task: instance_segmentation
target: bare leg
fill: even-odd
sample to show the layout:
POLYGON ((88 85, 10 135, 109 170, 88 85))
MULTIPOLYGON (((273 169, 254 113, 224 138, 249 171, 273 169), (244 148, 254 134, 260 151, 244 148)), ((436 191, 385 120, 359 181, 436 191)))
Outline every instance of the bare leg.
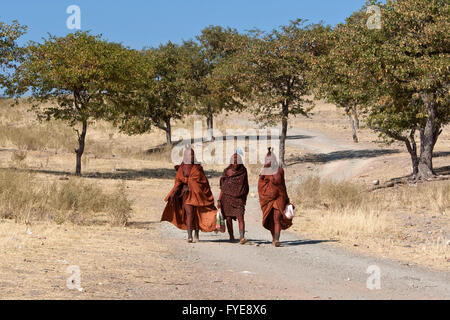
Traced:
POLYGON ((245 225, 244 216, 242 215, 240 216, 238 216, 239 227, 240 239, 240 244, 244 244, 248 242, 247 241, 245 238, 245 225))
POLYGON ((194 238, 194 242, 199 242, 199 234, 200 228, 197 214, 195 212, 195 208, 194 206, 193 214, 194 220, 193 218, 194 224, 195 233, 194 238))
POLYGON ((185 205, 184 207, 186 214, 187 218, 186 220, 188 231, 187 229, 188 235, 188 242, 191 243, 193 242, 192 231, 193 231, 194 217, 194 207, 190 205, 185 205))
POLYGON ((229 233, 230 241, 230 242, 234 242, 235 241, 233 227, 233 222, 231 217, 226 217, 226 221, 228 233, 229 233))
POLYGON ((196 229, 195 232, 194 238, 194 242, 199 242, 199 229, 196 229))
POLYGON ((273 241, 273 245, 277 247, 281 246, 280 245, 280 241, 281 225, 281 220, 282 216, 281 212, 275 209, 274 210, 273 214, 274 220, 274 226, 273 241))

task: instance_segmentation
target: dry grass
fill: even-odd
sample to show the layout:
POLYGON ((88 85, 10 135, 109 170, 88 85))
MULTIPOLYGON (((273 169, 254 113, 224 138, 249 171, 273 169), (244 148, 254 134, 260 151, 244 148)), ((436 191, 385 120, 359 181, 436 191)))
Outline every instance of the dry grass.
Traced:
POLYGON ((310 211, 314 213, 314 221, 319 232, 332 237, 343 237, 352 238, 360 236, 380 236, 393 230, 393 224, 387 215, 383 213, 373 195, 362 191, 362 187, 350 182, 337 182, 325 180, 315 177, 307 177, 299 186, 293 199, 296 204, 301 208, 302 212, 306 212, 310 211))
POLYGON ((310 176, 301 183, 296 191, 296 195, 299 202, 305 208, 318 208, 322 207, 329 208, 333 210, 339 209, 356 208, 360 207, 367 200, 364 195, 360 192, 361 187, 350 182, 335 182, 326 180, 322 180, 319 178, 310 176))
POLYGON ((415 186, 405 186, 394 189, 386 189, 371 193, 366 191, 366 187, 350 182, 333 182, 314 177, 309 177, 298 186, 293 199, 301 215, 294 221, 294 228, 315 237, 325 237, 337 240, 347 246, 363 247, 366 251, 369 247, 372 252, 398 259, 415 262, 436 267, 447 267, 447 260, 450 256, 450 247, 446 238, 441 234, 423 231, 424 225, 431 224, 427 219, 434 218, 441 231, 445 231, 449 224, 448 214, 450 210, 450 184, 446 182, 428 183, 415 186), (411 230, 408 225, 415 226, 411 230))
POLYGON ((130 217, 131 207, 131 202, 127 199, 124 184, 118 185, 115 191, 110 194, 104 193, 100 187, 74 178, 63 182, 43 183, 37 180, 34 174, 9 170, 0 171, 0 218, 13 219, 17 222, 27 222, 35 220, 52 220, 60 224, 67 222, 83 225, 95 222, 104 215, 109 223, 114 226, 124 226, 130 217))
POLYGON ((430 183, 420 184, 416 186, 406 187, 400 188, 397 193, 384 192, 383 197, 385 201, 399 208, 404 207, 411 209, 425 209, 429 208, 432 210, 425 210, 429 214, 439 214, 450 215, 450 183, 447 181, 437 183, 430 183))
POLYGON ((47 122, 49 123, 37 124, 36 123, 23 126, 0 125, 0 145, 15 147, 22 150, 31 150, 38 151, 46 150, 65 151, 73 150, 76 144, 75 133, 71 128, 60 122, 47 122))
POLYGON ((11 158, 12 161, 16 167, 23 168, 27 165, 25 165, 25 160, 27 157, 27 151, 23 150, 17 150, 12 153, 11 158))
POLYGON ((26 226, 7 220, 0 221, 0 299, 56 299, 101 299, 158 299, 169 296, 170 291, 177 292, 173 286, 165 284, 171 280, 178 284, 183 281, 183 264, 170 257, 167 244, 160 240, 158 230, 150 225, 151 230, 139 229, 110 228, 103 226, 80 226, 71 224, 58 225, 54 223, 40 222, 30 226, 31 234, 26 234, 26 226), (81 273, 81 284, 83 292, 68 289, 66 283, 70 275, 66 269, 71 265, 79 266, 81 273), (142 239, 147 243, 142 245, 142 239))
MULTIPOLYGON (((73 171, 75 159, 73 151, 76 145, 76 133, 65 124, 58 122, 37 122, 33 114, 26 111, 27 107, 21 104, 13 109, 6 108, 5 100, 0 100, 0 146, 19 150, 6 150, 0 154, 0 161, 6 167, 25 168, 43 173, 36 175, 24 173, 17 180, 14 198, 8 199, 0 180, 0 218, 4 215, 8 206, 15 209, 19 222, 30 216, 34 219, 50 219, 59 223, 72 222, 79 224, 90 224, 101 221, 121 225, 126 221, 127 200, 120 200, 121 205, 112 205, 106 210, 106 199, 114 201, 125 194, 111 177, 116 174, 116 169, 130 169, 130 177, 126 185, 135 189, 127 195, 141 204, 133 207, 133 223, 139 214, 145 222, 149 212, 161 210, 159 202, 169 190, 172 180, 163 175, 159 176, 152 172, 173 167, 170 149, 151 149, 164 143, 166 138, 161 130, 138 136, 128 136, 119 132, 108 123, 101 121, 89 126, 85 154, 83 158, 83 171, 88 176, 97 177, 91 186, 86 179, 71 178, 64 183, 50 174, 73 171), (141 198, 136 199, 136 192, 142 193, 141 198), (89 199, 91 193, 98 199, 89 199), (148 197, 150 192, 152 201, 148 197)), ((419 211, 426 217, 449 217, 449 184, 428 184, 381 191, 369 194, 357 184, 346 183, 338 184, 311 178, 302 184, 293 198, 301 215, 295 221, 295 226, 300 232, 323 238, 337 238, 344 244, 351 247, 356 243, 367 252, 383 255, 389 254, 393 259, 402 256, 407 261, 423 261, 428 266, 444 256, 450 257, 445 237, 420 235, 409 252, 396 250, 403 244, 399 239, 407 237, 409 230, 399 222, 398 212, 407 212, 415 218, 414 212, 419 211)), ((298 117, 291 125, 320 132, 347 140, 351 143, 351 135, 347 126, 347 118, 338 114, 335 107, 327 105, 318 105, 316 115, 309 119, 298 117)), ((409 173, 409 155, 399 154, 381 158, 367 173, 366 184, 374 179, 384 180, 409 173), (404 158, 405 165, 397 165, 400 157, 404 158)), ((248 115, 244 113, 239 115, 217 116, 214 125, 224 133, 227 128, 249 128, 248 115)), ((203 117, 192 116, 182 121, 174 121, 173 129, 181 128, 188 129, 192 134, 195 120, 202 120, 204 131, 206 127, 203 117)), ((261 165, 248 165, 249 179, 255 186, 261 165)), ((375 140, 376 136, 368 130, 360 130, 361 141, 366 143, 375 140)), ((442 151, 448 150, 448 129, 442 135, 437 148, 442 151)), ((206 171, 221 173, 223 165, 205 166, 206 171)), ((437 166, 448 165, 447 157, 436 158, 437 166)), ((218 179, 213 177, 210 181, 213 188, 218 188, 218 179)), ((447 220, 439 220, 444 230, 447 220)), ((292 153, 297 154, 300 150, 294 149, 292 153)), ((298 179, 298 173, 291 178, 298 179)), ((9 175, 8 181, 14 181, 9 175)))

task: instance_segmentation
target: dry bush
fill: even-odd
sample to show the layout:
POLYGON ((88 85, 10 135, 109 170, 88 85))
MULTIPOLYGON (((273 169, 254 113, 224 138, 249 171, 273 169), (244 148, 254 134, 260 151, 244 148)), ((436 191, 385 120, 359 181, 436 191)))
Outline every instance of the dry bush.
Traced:
POLYGON ((45 212, 45 206, 43 202, 42 195, 34 180, 34 176, 30 174, 8 170, 4 171, 0 171, 0 218, 14 219, 17 222, 22 222, 30 220, 32 216, 41 218, 45 212))
POLYGON ((394 209, 428 209, 432 213, 447 213, 450 209, 450 186, 449 181, 420 184, 416 186, 405 186, 394 189, 387 189, 372 193, 367 191, 365 187, 349 182, 336 182, 325 180, 315 177, 308 177, 299 185, 293 198, 298 206, 304 209, 322 209, 333 212, 341 210, 346 211, 358 211, 377 212, 381 215, 394 209))
POLYGON ((109 223, 114 226, 124 226, 130 217, 131 209, 131 202, 127 199, 124 185, 119 185, 116 191, 111 194, 107 194, 97 185, 84 182, 83 180, 76 178, 63 182, 39 183, 33 174, 8 170, 0 171, 0 218, 13 219, 17 222, 50 219, 60 224, 68 221, 77 224, 87 225, 94 222, 100 214, 106 215, 109 223))
POLYGON ((387 216, 381 214, 375 210, 368 210, 359 208, 350 210, 348 209, 318 214, 314 217, 315 221, 315 225, 322 234, 333 237, 343 237, 349 239, 357 239, 367 237, 377 237, 381 238, 386 234, 394 230, 392 222, 389 220, 387 216))
POLYGON ((118 187, 114 193, 110 196, 112 201, 108 205, 107 215, 109 215, 110 223, 115 226, 125 226, 130 218, 130 214, 132 209, 131 206, 131 202, 127 199, 126 195, 125 184, 123 183, 118 186, 118 187))
POLYGON ((27 151, 23 150, 15 150, 11 155, 11 159, 14 164, 18 167, 20 168, 24 168, 26 166, 24 161, 27 157, 27 151))
POLYGON ((99 141, 94 139, 88 138, 87 138, 85 146, 85 154, 91 154, 95 156, 97 158, 101 158, 110 157, 114 154, 113 147, 113 142, 111 141, 99 141))
POLYGON ((294 227, 314 236, 334 238, 350 245, 357 243, 362 246, 373 248, 390 256, 407 260, 420 261, 427 265, 434 265, 441 266, 448 257, 449 247, 445 239, 432 237, 422 233, 413 235, 418 238, 411 245, 410 249, 403 247, 407 238, 411 237, 410 229, 404 229, 400 214, 392 214, 396 211, 406 212, 410 215, 417 211, 423 213, 425 210, 428 214, 445 213, 450 210, 450 185, 448 181, 444 182, 423 183, 416 186, 405 186, 368 192, 367 188, 348 182, 332 182, 313 177, 304 180, 299 186, 292 198, 297 207, 298 217, 294 222, 294 227))
POLYGON ((319 208, 323 207, 333 209, 331 210, 350 208, 359 208, 366 202, 371 200, 369 194, 361 192, 362 187, 349 182, 337 182, 326 180, 322 180, 317 177, 308 177, 297 188, 295 197, 299 205, 300 205, 304 208, 319 208))
POLYGON ((27 113, 28 107, 24 105, 21 105, 12 107, 13 100, 11 99, 0 98, 0 125, 4 120, 4 122, 9 123, 17 123, 22 120, 27 116, 27 113))
POLYGON ((60 122, 47 122, 49 123, 37 124, 31 124, 19 127, 8 125, 0 125, 0 144, 5 146, 9 144, 23 150, 56 150, 73 151, 76 142, 74 130, 60 122))
POLYGON ((159 162, 171 162, 172 146, 163 146, 150 150, 136 150, 136 148, 128 147, 124 147, 117 150, 116 152, 119 156, 129 158, 140 160, 143 160, 159 162))
POLYGON ((385 193, 386 198, 389 194, 392 199, 391 202, 396 203, 397 206, 413 209, 418 208, 428 208, 432 209, 431 212, 444 213, 450 213, 450 183, 446 180, 441 182, 427 183, 417 185, 416 187, 403 187, 398 190, 398 193, 385 193))
POLYGON ((373 198, 372 194, 363 191, 362 187, 350 182, 337 182, 325 180, 315 177, 308 177, 299 185, 293 198, 294 203, 298 206, 299 211, 310 217, 317 232, 330 236, 352 237, 381 235, 392 230, 392 225, 387 215, 380 211, 373 198))

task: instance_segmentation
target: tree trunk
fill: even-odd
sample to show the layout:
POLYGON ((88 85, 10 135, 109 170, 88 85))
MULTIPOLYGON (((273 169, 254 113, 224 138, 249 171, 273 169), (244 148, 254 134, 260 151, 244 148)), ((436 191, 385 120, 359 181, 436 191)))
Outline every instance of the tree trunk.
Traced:
POLYGON ((214 117, 212 113, 211 113, 207 115, 207 133, 208 141, 213 141, 214 139, 213 128, 214 130, 214 117))
POLYGON ((405 141, 406 146, 411 158, 412 163, 413 173, 412 172, 413 179, 417 179, 418 174, 419 170, 418 172, 419 159, 417 155, 417 145, 415 139, 415 134, 416 130, 417 129, 413 128, 410 133, 409 140, 407 138, 405 141))
POLYGON ((411 158, 413 170, 412 178, 415 180, 419 179, 419 159, 417 155, 417 145, 415 139, 416 128, 415 127, 410 130, 409 137, 401 135, 395 132, 392 132, 388 130, 384 130, 377 128, 372 128, 376 131, 381 132, 385 134, 389 137, 395 140, 404 142, 409 153, 411 158))
POLYGON ((283 103, 282 116, 282 130, 280 138, 280 153, 279 151, 280 164, 282 167, 286 167, 285 160, 285 146, 287 134, 288 124, 288 120, 289 110, 288 105, 286 102, 284 105, 283 103))
POLYGON ((355 121, 352 115, 352 111, 350 109, 348 104, 345 105, 345 110, 349 118, 350 123, 352 130, 352 134, 353 140, 356 144, 357 143, 359 142, 357 134, 357 127, 359 127, 359 119, 357 124, 355 121))
POLYGON ((165 120, 166 128, 165 130, 166 134, 166 142, 168 146, 172 145, 172 137, 171 124, 171 120, 170 118, 165 120))
POLYGON ((76 175, 79 176, 81 175, 82 157, 85 147, 85 141, 87 130, 87 122, 85 119, 82 123, 82 130, 81 134, 78 134, 78 141, 79 145, 78 149, 75 150, 76 156, 76 175))
POLYGON ((360 128, 359 114, 358 113, 357 104, 355 103, 352 108, 353 109, 353 113, 355 122, 356 129, 359 130, 360 128))
POLYGON ((422 98, 427 110, 428 116, 425 127, 420 129, 420 141, 421 145, 420 150, 421 150, 419 160, 418 171, 418 178, 425 180, 432 178, 436 175, 433 169, 433 155, 434 147, 441 132, 440 127, 436 123, 437 107, 432 95, 423 95, 422 98))

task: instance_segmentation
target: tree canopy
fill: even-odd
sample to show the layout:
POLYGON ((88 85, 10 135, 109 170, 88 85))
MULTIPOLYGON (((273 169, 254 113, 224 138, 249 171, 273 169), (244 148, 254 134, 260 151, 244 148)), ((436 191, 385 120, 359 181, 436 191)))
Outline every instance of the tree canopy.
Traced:
POLYGON ((27 27, 20 25, 16 20, 11 24, 6 24, 0 21, 0 87, 4 86, 8 86, 8 82, 10 79, 10 73, 14 71, 20 61, 21 56, 23 52, 22 48, 18 45, 17 40, 27 31, 27 27))
POLYGON ((0 23, 0 86, 6 86, 8 94, 18 97, 28 92, 33 109, 41 120, 62 119, 78 131, 77 174, 81 172, 81 158, 88 124, 97 119, 108 119, 130 134, 141 134, 155 127, 165 131, 168 145, 172 143, 171 122, 192 113, 206 117, 209 134, 214 126, 214 116, 224 111, 249 109, 261 125, 281 124, 280 149, 280 163, 285 164, 284 152, 289 119, 298 115, 308 116, 313 108, 312 94, 344 109, 352 123, 354 140, 358 140, 356 132, 360 118, 387 142, 402 141, 411 155, 413 178, 418 179, 434 178, 433 150, 444 126, 450 122, 449 94, 450 84, 449 2, 445 0, 389 0, 385 1, 369 0, 362 9, 354 13, 344 22, 332 28, 321 24, 311 25, 300 19, 268 32, 256 30, 241 34, 234 29, 212 26, 206 28, 194 39, 177 45, 170 42, 157 48, 132 50, 85 32, 78 32, 62 37, 50 36, 41 43, 32 42, 24 48, 17 46, 17 40, 27 29, 15 22, 11 25, 0 23), (372 28, 371 13, 366 9, 377 5, 381 15, 381 28, 372 28))
POLYGON ((368 125, 386 138, 403 141, 411 155, 413 167, 413 177, 427 180, 434 175, 432 160, 434 147, 444 125, 450 122, 449 94, 450 40, 448 35, 449 23, 449 2, 444 0, 421 1, 417 0, 399 0, 397 1, 388 1, 384 4, 371 1, 367 4, 375 4, 381 8, 382 26, 380 30, 370 30, 361 22, 353 24, 346 32, 357 39, 347 51, 357 53, 354 60, 361 66, 351 75, 356 80, 354 86, 358 92, 366 92, 368 99, 364 105, 368 125), (418 131, 420 136, 420 155, 417 155, 415 136, 418 131))
POLYGON ((305 25, 304 21, 296 20, 287 25, 268 33, 264 33, 259 30, 253 30, 250 34, 247 48, 243 50, 241 59, 242 63, 242 73, 251 92, 251 99, 255 102, 252 111, 257 121, 264 125, 272 125, 281 122, 282 130, 280 140, 280 164, 285 165, 284 153, 288 122, 290 116, 302 115, 307 116, 313 106, 311 101, 305 96, 310 93, 311 87, 308 75, 311 69, 312 58, 324 49, 317 35, 322 32, 324 27, 320 25, 305 25))
POLYGON ((96 119, 101 119, 110 113, 111 102, 108 98, 114 96, 115 92, 123 91, 126 87, 123 80, 128 79, 127 75, 133 72, 133 65, 129 63, 127 51, 121 44, 111 43, 85 32, 78 32, 62 37, 50 36, 41 43, 31 42, 25 49, 23 61, 16 71, 14 77, 14 84, 9 87, 9 94, 18 97, 29 91, 31 93, 27 99, 32 103, 32 109, 41 120, 59 119, 65 121, 72 127, 81 126, 81 131, 77 128, 79 147, 75 150, 77 157, 76 174, 81 174, 81 160, 84 150, 87 127, 90 122, 96 119))
POLYGON ((127 82, 128 88, 121 102, 120 112, 117 115, 115 121, 120 123, 120 128, 124 131, 130 134, 141 134, 150 131, 154 126, 166 132, 166 140, 168 145, 172 144, 171 127, 171 119, 181 119, 186 112, 186 104, 184 99, 185 91, 184 86, 185 82, 181 75, 182 57, 183 51, 181 47, 170 42, 165 45, 160 45, 158 48, 146 49, 139 53, 136 59, 138 67, 136 71, 127 82))
POLYGON ((206 117, 209 131, 213 130, 213 120, 214 116, 224 111, 238 110, 244 107, 241 100, 237 99, 233 91, 229 90, 232 85, 235 75, 230 67, 232 66, 231 59, 238 49, 232 42, 236 38, 238 34, 236 30, 229 28, 223 28, 219 26, 210 26, 201 31, 200 35, 196 37, 196 41, 186 41, 184 44, 185 53, 183 65, 184 65, 184 77, 186 81, 186 92, 193 107, 192 111, 198 114, 206 117))

